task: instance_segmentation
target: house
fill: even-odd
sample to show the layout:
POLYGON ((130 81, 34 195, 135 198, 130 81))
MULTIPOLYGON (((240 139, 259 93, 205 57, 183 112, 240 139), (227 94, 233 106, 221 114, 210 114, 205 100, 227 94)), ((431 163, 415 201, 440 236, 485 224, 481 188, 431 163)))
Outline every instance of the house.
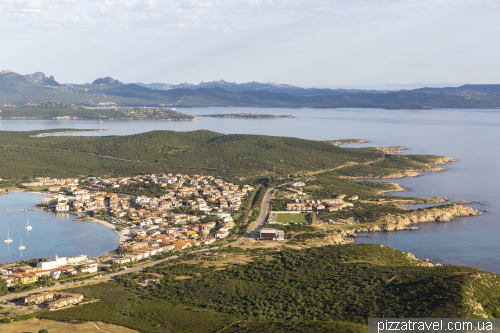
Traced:
POLYGON ((58 202, 55 207, 56 212, 68 212, 69 210, 69 205, 65 203, 59 202, 58 202))
POLYGON ((96 262, 92 262, 82 267, 78 270, 80 273, 90 273, 97 272, 98 268, 98 266, 96 262))
POLYGON ((37 278, 44 276, 50 276, 50 271, 48 270, 37 270, 39 271, 34 271, 33 274, 37 276, 37 278))
POLYGON ((0 278, 2 278, 6 283, 7 287, 11 287, 15 285, 17 281, 17 278, 10 276, 1 275, 0 278))
POLYGON ((81 256, 71 257, 67 259, 67 264, 77 264, 82 262, 87 261, 87 255, 79 255, 81 256))
POLYGON ((48 308, 51 309, 59 308, 79 303, 83 300, 83 295, 79 294, 73 294, 61 292, 46 292, 29 296, 24 298, 24 304, 40 304, 48 301, 48 308))
POLYGON ((215 236, 216 236, 217 239, 219 239, 227 237, 229 235, 229 231, 225 230, 227 231, 220 231, 216 232, 215 236))
POLYGON ((175 243, 175 248, 178 250, 182 250, 188 248, 191 244, 187 242, 185 242, 179 241, 175 243))
POLYGON ((128 242, 120 244, 118 249, 120 253, 129 252, 133 252, 142 248, 144 248, 148 246, 147 242, 128 242))
POLYGON ((34 283, 38 281, 38 277, 34 274, 30 273, 15 273, 10 275, 10 277, 16 278, 21 284, 27 284, 34 283))

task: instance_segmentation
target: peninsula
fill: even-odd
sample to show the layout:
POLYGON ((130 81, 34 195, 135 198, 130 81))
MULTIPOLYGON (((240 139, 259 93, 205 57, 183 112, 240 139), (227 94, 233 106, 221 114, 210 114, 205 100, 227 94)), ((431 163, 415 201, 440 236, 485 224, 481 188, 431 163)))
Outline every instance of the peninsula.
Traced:
POLYGON ((55 120, 84 119, 111 120, 117 119, 126 120, 142 120, 146 119, 169 120, 197 120, 195 117, 172 110, 159 108, 117 108, 112 104, 107 105, 103 108, 89 107, 83 107, 68 103, 63 103, 56 101, 50 101, 42 103, 29 103, 21 107, 5 106, 0 109, 0 119, 51 119, 55 120))

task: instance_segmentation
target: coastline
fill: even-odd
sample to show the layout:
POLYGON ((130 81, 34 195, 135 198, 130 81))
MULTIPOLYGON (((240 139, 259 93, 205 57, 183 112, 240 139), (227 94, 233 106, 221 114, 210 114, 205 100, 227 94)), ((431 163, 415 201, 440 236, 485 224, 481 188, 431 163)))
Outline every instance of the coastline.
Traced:
POLYGON ((484 214, 470 207, 461 205, 454 202, 447 207, 433 207, 425 210, 409 212, 402 217, 396 216, 384 217, 384 220, 367 224, 367 225, 344 229, 337 229, 337 233, 327 237, 322 241, 315 241, 320 246, 329 244, 334 245, 353 244, 359 233, 366 233, 385 232, 409 230, 420 230, 417 225, 421 223, 438 222, 449 222, 458 217, 471 217, 484 214))
POLYGON ((78 131, 80 130, 64 131, 56 132, 40 133, 36 135, 32 135, 29 137, 42 137, 46 135, 59 134, 70 133, 89 132, 98 132, 109 131, 113 131, 115 130, 103 129, 88 129, 90 130, 86 130, 78 131))
POLYGON ((86 216, 82 216, 74 219, 76 220, 74 221, 89 222, 93 222, 98 223, 109 228, 110 229, 119 236, 119 238, 118 243, 121 244, 132 238, 133 237, 127 236, 117 231, 114 225, 105 221, 93 218, 90 218, 86 216))

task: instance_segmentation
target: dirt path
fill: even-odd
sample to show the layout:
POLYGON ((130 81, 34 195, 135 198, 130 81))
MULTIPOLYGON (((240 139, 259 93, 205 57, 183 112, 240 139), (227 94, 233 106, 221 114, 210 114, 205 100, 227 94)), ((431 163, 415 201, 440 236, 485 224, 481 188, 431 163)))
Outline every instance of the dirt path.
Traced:
POLYGON ((355 162, 349 162, 340 166, 333 168, 314 171, 303 173, 308 176, 309 176, 325 172, 332 171, 336 170, 355 165, 368 165, 383 161, 385 158, 385 156, 371 161, 361 163, 355 162))

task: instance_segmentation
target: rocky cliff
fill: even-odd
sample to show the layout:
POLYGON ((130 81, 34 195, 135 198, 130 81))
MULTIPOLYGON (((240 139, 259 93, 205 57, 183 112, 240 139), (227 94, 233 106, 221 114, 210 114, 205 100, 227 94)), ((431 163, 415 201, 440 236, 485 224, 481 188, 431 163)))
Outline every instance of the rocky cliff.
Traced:
POLYGON ((482 213, 469 207, 460 205, 453 204, 442 207, 436 207, 419 211, 414 211, 398 216, 389 215, 384 217, 379 221, 365 227, 358 228, 353 232, 370 232, 385 231, 408 230, 415 230, 419 228, 410 225, 421 223, 430 222, 447 222, 452 220, 457 217, 464 217, 482 215, 482 213))
POLYGON ((35 72, 37 73, 29 74, 25 75, 25 78, 31 82, 37 84, 47 85, 54 86, 59 86, 60 84, 56 82, 54 76, 47 77, 44 73, 40 72, 35 72))

